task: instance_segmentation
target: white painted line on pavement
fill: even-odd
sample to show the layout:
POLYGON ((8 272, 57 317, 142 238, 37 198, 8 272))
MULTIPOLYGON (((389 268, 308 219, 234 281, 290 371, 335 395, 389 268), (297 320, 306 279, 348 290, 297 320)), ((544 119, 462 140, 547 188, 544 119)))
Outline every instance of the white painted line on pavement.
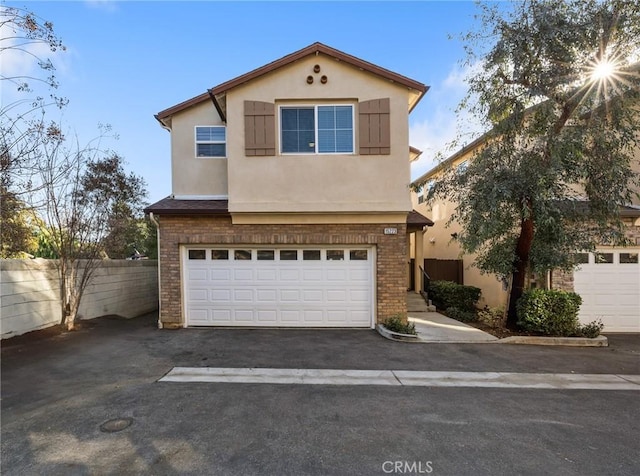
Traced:
POLYGON ((401 385, 391 371, 379 370, 350 370, 328 369, 286 369, 264 368, 194 368, 176 367, 159 381, 188 382, 252 383, 301 384, 312 385, 316 384, 327 385, 401 385))
POLYGON ((588 374, 517 373, 509 372, 458 372, 434 371, 366 370, 317 369, 238 368, 176 367, 159 380, 163 382, 199 382, 286 384, 307 385, 375 385, 398 386, 448 387, 509 388, 555 389, 629 390, 640 390, 640 375, 588 374))

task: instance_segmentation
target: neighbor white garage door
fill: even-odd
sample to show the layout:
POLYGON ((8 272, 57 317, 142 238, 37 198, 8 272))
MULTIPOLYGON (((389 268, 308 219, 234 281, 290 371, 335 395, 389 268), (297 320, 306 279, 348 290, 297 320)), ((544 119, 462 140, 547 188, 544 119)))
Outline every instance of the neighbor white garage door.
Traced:
POLYGON ((184 248, 183 253, 183 270, 186 324, 190 326, 357 327, 373 327, 373 318, 375 253, 373 248, 358 247, 326 248, 319 247, 299 248, 268 248, 246 247, 226 248, 205 246, 184 248))
POLYGON ((582 304, 579 315, 580 321, 586 323, 599 319, 605 324, 604 331, 615 332, 640 332, 640 268, 639 257, 640 249, 601 249, 596 253, 580 254, 585 262, 574 273, 574 289, 582 298, 582 304))

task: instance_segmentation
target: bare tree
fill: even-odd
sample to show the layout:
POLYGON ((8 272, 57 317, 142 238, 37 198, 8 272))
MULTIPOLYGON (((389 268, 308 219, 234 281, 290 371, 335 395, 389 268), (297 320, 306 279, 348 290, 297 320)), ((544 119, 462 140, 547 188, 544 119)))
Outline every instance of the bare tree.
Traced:
MULTIPOLYGON (((2 5, 0 9, 0 60, 3 66, 0 72, 0 83, 3 93, 2 103, 0 107, 0 170, 3 185, 19 196, 42 186, 37 180, 39 167, 38 162, 41 158, 41 147, 43 143, 59 142, 63 140, 61 128, 46 116, 47 110, 51 108, 62 108, 68 103, 67 99, 57 94, 58 84, 54 63, 49 56, 67 50, 54 31, 53 24, 24 9, 2 5)), ((64 175, 67 171, 62 170, 56 178, 64 175)))

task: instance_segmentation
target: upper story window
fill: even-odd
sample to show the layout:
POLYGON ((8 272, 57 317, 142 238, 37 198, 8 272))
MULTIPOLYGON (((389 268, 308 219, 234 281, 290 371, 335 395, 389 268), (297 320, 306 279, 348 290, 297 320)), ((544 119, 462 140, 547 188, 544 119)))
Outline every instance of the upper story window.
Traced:
POLYGON ((281 149, 282 153, 328 154, 337 153, 354 153, 353 105, 324 105, 322 106, 292 106, 280 107, 281 149))
POLYGON ((196 157, 201 158, 213 158, 226 157, 226 126, 196 126, 195 130, 196 148, 196 157))

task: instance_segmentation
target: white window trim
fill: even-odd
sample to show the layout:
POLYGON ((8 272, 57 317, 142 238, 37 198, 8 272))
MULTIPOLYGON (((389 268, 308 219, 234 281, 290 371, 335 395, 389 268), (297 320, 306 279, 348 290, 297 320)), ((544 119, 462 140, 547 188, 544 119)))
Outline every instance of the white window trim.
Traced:
POLYGON ((307 156, 328 155, 356 155, 356 146, 355 137, 356 133, 355 110, 355 105, 352 103, 318 103, 314 104, 278 104, 278 132, 277 134, 279 146, 279 153, 283 156, 296 156, 303 155, 307 156), (352 142, 353 152, 318 152, 318 106, 350 106, 352 114, 352 142), (282 152, 282 117, 281 110, 284 108, 314 108, 314 152, 282 152))
POLYGON ((222 124, 209 124, 207 125, 195 125, 193 134, 194 142, 194 155, 196 159, 202 159, 206 160, 213 159, 227 159, 227 150, 226 129, 226 125, 222 124), (197 141, 197 128, 203 128, 205 127, 221 127, 225 129, 225 141, 197 141), (198 156, 197 152, 197 148, 198 144, 225 144, 225 156, 198 156))

